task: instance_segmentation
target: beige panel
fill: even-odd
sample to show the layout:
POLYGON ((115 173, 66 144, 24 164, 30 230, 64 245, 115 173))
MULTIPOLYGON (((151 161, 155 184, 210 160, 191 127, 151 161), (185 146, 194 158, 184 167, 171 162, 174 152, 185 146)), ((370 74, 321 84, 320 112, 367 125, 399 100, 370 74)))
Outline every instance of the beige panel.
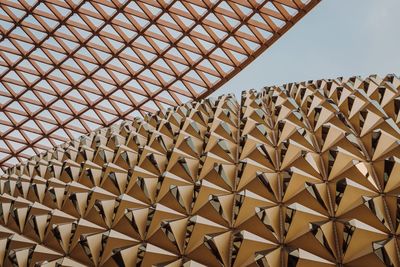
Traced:
POLYGON ((101 129, 49 150, 7 170, 0 178, 0 266, 35 266, 136 266, 399 266, 399 237, 400 148, 399 109, 400 79, 389 74, 383 78, 375 77, 313 81, 266 88, 259 92, 253 91, 243 92, 239 103, 233 96, 222 96, 217 99, 204 99, 128 122, 101 129))

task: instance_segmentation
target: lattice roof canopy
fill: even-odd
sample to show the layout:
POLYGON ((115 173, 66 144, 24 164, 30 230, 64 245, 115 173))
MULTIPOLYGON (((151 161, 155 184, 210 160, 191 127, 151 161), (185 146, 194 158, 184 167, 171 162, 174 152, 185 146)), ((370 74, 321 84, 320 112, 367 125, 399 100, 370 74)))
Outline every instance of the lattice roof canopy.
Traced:
POLYGON ((102 126, 107 126, 121 119, 131 119, 143 112, 154 111, 204 97, 214 91, 253 60, 315 6, 321 0, 202 0, 147 0, 135 1, 113 0, 106 1, 58 0, 21 0, 17 1, 1 0, 0 8, 0 168, 4 168, 39 152, 102 126))

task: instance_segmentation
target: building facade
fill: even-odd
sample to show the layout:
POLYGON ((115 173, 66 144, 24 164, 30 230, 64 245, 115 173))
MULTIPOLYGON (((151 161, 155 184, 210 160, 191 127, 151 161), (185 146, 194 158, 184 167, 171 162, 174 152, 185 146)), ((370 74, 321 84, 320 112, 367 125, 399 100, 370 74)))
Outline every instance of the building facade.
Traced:
POLYGON ((399 228, 400 156, 399 77, 389 75, 382 78, 376 76, 303 82, 265 88, 259 92, 253 91, 244 92, 239 100, 230 95, 196 101, 99 130, 51 149, 9 169, 0 178, 0 266, 7 266, 214 266, 399 266, 399 228))

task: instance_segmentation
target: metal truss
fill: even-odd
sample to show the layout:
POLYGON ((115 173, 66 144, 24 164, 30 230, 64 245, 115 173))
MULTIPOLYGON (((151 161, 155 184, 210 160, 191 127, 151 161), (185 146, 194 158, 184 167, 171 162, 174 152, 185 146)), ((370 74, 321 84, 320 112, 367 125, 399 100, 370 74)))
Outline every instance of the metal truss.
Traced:
POLYGON ((265 50, 313 8, 321 0, 214 0, 187 0, 175 1, 151 0, 129 1, 123 0, 95 1, 69 0, 19 1, 1 0, 0 5, 0 166, 3 170, 8 166, 70 139, 125 119, 132 119, 136 116, 206 97, 235 75, 265 50))

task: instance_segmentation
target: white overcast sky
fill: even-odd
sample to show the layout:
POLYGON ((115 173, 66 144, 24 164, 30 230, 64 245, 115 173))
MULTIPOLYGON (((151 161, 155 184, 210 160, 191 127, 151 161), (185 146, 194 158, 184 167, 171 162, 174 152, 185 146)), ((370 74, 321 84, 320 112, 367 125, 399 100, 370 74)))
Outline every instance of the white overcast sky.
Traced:
POLYGON ((272 46, 248 66, 213 94, 214 97, 222 94, 233 93, 239 97, 242 90, 255 89, 260 89, 265 86, 272 85, 279 85, 290 82, 298 82, 312 79, 346 77, 357 75, 366 76, 373 74, 384 75, 390 73, 400 74, 400 0, 323 0, 316 7, 272 46))

